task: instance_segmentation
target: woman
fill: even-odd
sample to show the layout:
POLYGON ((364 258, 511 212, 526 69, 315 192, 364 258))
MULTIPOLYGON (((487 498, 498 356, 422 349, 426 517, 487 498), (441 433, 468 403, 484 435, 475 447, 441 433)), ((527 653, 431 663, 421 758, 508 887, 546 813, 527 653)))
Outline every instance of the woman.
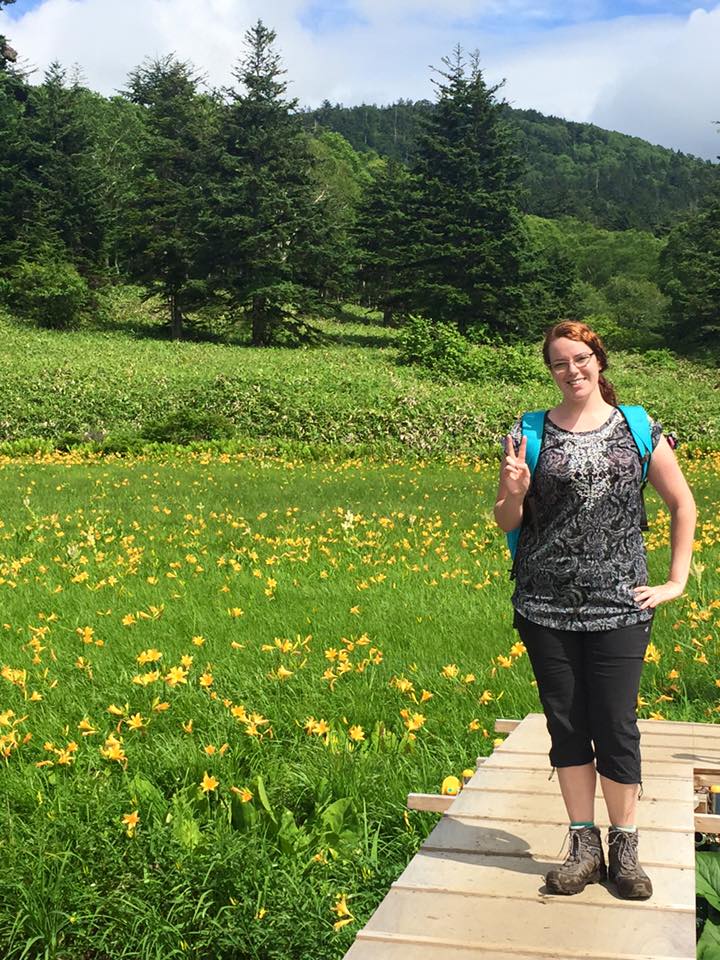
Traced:
POLYGON ((525 459, 527 443, 518 420, 507 438, 494 515, 505 532, 521 527, 514 563, 514 624, 530 656, 551 739, 550 760, 557 774, 569 819, 570 850, 564 864, 546 874, 546 887, 553 893, 573 894, 609 876, 622 898, 645 899, 652 895, 652 883, 638 862, 637 803, 641 785, 640 757, 636 710, 641 671, 656 606, 682 596, 688 576, 696 517, 694 500, 660 424, 650 420, 652 451, 647 476, 671 513, 671 563, 667 582, 648 586, 644 541, 640 454, 611 385, 602 374, 608 364, 601 338, 582 322, 562 321, 547 331, 542 354, 563 399, 546 413, 541 451, 532 477, 525 459), (606 868, 599 829, 594 824, 594 798, 598 773, 611 827, 608 834, 609 861, 606 868))

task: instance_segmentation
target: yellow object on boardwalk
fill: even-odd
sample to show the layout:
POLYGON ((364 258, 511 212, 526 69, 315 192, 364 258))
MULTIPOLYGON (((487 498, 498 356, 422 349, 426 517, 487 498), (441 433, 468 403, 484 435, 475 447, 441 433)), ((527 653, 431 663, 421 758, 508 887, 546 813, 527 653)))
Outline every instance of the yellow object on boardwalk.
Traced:
POLYGON ((460 780, 454 776, 448 776, 442 781, 441 792, 444 795, 454 796, 458 794, 462 787, 460 780))

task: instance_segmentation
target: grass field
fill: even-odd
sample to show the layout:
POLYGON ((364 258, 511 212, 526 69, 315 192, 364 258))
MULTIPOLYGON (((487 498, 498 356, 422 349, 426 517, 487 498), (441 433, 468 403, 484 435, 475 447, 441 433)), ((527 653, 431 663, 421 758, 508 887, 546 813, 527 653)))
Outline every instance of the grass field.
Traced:
MULTIPOLYGON (((327 337, 326 346, 310 349, 254 348, 207 343, 164 341, 136 301, 128 296, 122 303, 122 330, 59 332, 31 329, 0 314, 0 440, 27 443, 29 438, 43 441, 46 446, 76 444, 86 439, 140 434, 172 414, 213 413, 226 417, 235 429, 237 447, 253 452, 260 448, 282 454, 324 457, 328 454, 443 459, 450 455, 487 456, 520 412, 556 404, 556 390, 539 360, 540 346, 530 343, 525 346, 531 380, 517 383, 513 374, 480 382, 441 380, 418 367, 397 365, 399 331, 350 317, 340 321, 317 321, 327 337)), ((621 403, 643 403, 650 413, 689 444, 720 448, 720 370, 661 350, 653 354, 611 353, 608 376, 616 386, 621 403)))
MULTIPOLYGON (((78 454, 3 461, 0 473, 0 751, 4 758, 0 794, 4 897, 0 901, 0 956, 82 960, 136 958, 339 958, 436 821, 434 815, 403 811, 408 791, 438 792, 442 780, 493 750, 495 716, 520 717, 539 708, 528 662, 510 624, 508 558, 491 514, 498 464, 468 459, 414 463, 366 458, 322 463, 258 456, 187 454, 152 460, 85 460, 78 454)), ((695 557, 686 597, 658 610, 641 690, 640 717, 715 721, 720 705, 718 654, 720 547, 720 454, 690 452, 683 464, 701 511, 695 557)), ((668 562, 668 516, 653 494, 648 497, 650 581, 665 580, 668 562)))

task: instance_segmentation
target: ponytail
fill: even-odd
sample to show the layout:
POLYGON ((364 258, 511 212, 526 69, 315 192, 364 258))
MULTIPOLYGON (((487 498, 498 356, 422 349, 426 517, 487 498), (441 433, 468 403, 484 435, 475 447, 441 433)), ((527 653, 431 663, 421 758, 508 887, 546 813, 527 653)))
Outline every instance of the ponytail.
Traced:
POLYGON ((599 388, 602 396, 605 401, 613 406, 617 407, 618 403, 616 393, 614 387, 605 377, 601 371, 599 378, 599 388))

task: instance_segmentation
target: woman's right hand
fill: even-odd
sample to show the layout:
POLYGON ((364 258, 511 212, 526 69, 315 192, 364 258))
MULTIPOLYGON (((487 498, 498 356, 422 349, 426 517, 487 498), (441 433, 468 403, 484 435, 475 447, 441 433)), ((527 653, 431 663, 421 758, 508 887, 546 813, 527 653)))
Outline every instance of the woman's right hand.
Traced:
POLYGON ((524 498, 529 488, 531 480, 531 473, 526 461, 527 437, 523 435, 517 455, 515 452, 513 440, 511 435, 507 435, 505 442, 505 458, 502 470, 502 479, 505 490, 510 495, 524 498))

